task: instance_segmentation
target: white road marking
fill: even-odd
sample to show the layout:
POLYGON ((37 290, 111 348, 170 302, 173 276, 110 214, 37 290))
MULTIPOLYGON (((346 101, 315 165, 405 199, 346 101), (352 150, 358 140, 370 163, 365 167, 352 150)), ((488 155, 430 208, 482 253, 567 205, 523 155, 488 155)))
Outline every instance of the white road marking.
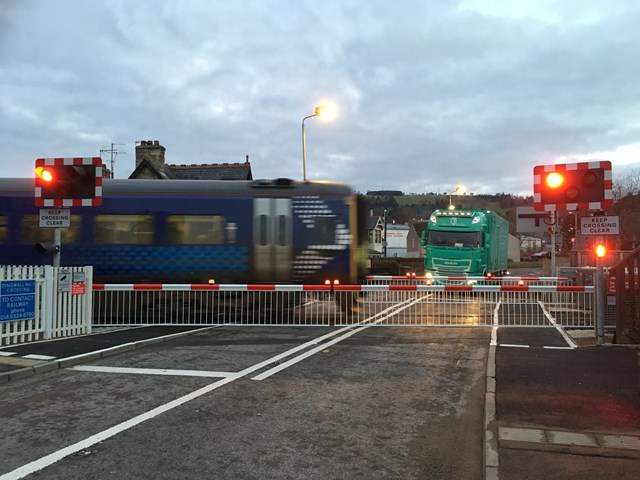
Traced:
POLYGON ((29 359, 40 360, 52 360, 56 358, 57 357, 44 355, 34 354, 27 354, 29 355, 25 355, 21 358, 29 359))
POLYGON ((417 303, 421 302, 421 299, 409 299, 407 301, 394 305, 355 325, 360 327, 352 330, 326 343, 320 345, 300 355, 295 357, 252 378, 252 380, 261 381, 309 357, 359 332, 379 323, 393 315, 417 303))
POLYGON ((234 376, 227 377, 192 392, 179 398, 123 422, 71 445, 22 466, 0 476, 0 480, 18 480, 43 469, 59 461, 68 456, 90 447, 168 411, 215 390, 238 379, 251 374, 269 365, 327 339, 352 329, 352 325, 329 333, 298 346, 245 369, 239 372, 234 376))
POLYGON ((0 356, 11 356, 16 355, 16 352, 14 352, 0 351, 0 356))
POLYGON ((188 370, 166 369, 136 368, 119 367, 97 366, 81 366, 71 367, 70 370, 105 373, 133 374, 154 375, 177 376, 207 377, 224 378, 237 376, 238 372, 222 372, 210 371, 188 370))
POLYGON ((548 311, 544 306, 544 304, 540 301, 538 301, 539 304, 544 313, 545 316, 550 322, 558 331, 566 341, 570 348, 574 349, 577 348, 577 345, 564 330, 564 329, 557 324, 554 317, 548 311))
POLYGON ((519 348, 530 348, 530 346, 528 345, 514 344, 510 344, 502 343, 498 346, 502 347, 519 348))

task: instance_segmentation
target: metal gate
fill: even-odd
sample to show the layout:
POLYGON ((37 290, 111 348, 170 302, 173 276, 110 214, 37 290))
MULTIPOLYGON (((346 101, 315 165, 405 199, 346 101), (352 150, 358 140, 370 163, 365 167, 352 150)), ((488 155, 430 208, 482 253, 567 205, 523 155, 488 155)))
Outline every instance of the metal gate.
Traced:
POLYGON ((364 324, 416 326, 477 326, 544 327, 553 325, 576 328, 594 328, 594 287, 553 285, 284 285, 116 285, 96 284, 94 288, 94 326, 165 325, 354 325, 364 324))

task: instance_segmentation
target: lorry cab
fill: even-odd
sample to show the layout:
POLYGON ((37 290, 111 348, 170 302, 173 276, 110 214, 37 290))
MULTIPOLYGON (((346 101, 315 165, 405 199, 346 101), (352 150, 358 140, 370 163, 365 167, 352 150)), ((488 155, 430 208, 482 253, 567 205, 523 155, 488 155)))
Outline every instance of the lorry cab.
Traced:
POLYGON ((507 270, 508 236, 508 223, 503 218, 488 210, 435 210, 431 216, 426 228, 422 233, 422 245, 425 249, 425 273, 439 276, 483 276, 487 274, 501 274, 507 270))

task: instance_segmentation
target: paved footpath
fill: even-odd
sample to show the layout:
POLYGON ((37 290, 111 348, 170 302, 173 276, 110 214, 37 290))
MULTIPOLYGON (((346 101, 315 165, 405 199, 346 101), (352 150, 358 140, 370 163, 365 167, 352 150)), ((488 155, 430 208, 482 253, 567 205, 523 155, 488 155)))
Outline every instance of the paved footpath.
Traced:
MULTIPOLYGON (((499 465, 497 471, 499 480, 560 479, 600 480, 609 478, 636 480, 640 477, 640 349, 636 347, 604 345, 559 350, 498 347, 496 351, 496 410, 499 465)), ((497 472, 487 469, 487 479, 497 472)))

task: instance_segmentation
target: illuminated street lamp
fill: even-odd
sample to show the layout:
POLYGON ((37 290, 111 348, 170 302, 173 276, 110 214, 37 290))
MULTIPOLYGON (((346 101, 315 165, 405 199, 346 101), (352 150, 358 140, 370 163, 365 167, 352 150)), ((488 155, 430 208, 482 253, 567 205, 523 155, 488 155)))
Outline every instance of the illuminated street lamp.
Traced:
POLYGON ((454 191, 449 192, 449 210, 451 210, 455 209, 455 207, 452 203, 452 194, 460 192, 460 193, 464 193, 465 187, 463 186, 456 186, 454 191))
POLYGON ((334 111, 332 107, 324 105, 326 106, 317 106, 314 111, 315 114, 304 117, 302 121, 302 138, 303 160, 303 181, 307 181, 306 170, 306 147, 305 124, 305 120, 316 116, 320 117, 324 119, 329 119, 333 117, 334 111))

